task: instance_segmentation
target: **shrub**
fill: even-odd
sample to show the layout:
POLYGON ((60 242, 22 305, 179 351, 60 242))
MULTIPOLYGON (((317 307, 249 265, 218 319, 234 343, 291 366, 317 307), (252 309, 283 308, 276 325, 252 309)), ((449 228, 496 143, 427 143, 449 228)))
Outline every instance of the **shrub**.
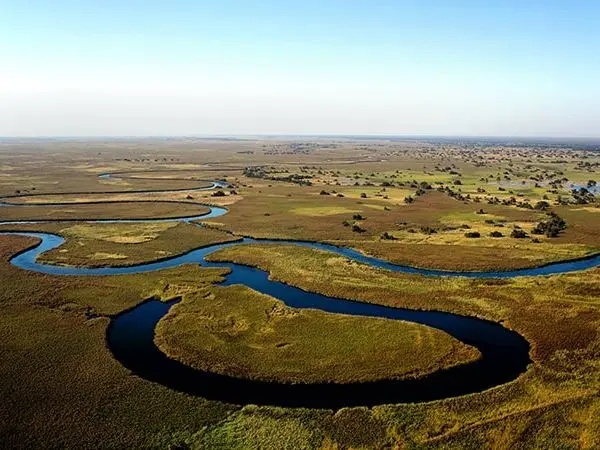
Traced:
POLYGON ((481 236, 479 232, 473 231, 471 232, 466 232, 464 235, 465 237, 470 238, 479 238, 481 236))
POLYGON ((528 237, 528 235, 524 230, 517 228, 516 228, 512 230, 511 235, 512 238, 524 238, 528 237))
POLYGON ((493 231, 489 233, 490 238, 491 237, 498 238, 503 237, 503 234, 501 232, 497 231, 493 231))
POLYGON ((352 230, 353 232, 362 233, 366 231, 366 230, 362 228, 358 225, 357 224, 353 224, 352 226, 352 230))

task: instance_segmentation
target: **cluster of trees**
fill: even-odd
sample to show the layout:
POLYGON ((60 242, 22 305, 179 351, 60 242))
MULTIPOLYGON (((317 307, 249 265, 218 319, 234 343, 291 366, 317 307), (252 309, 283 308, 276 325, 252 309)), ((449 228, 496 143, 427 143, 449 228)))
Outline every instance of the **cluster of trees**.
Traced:
POLYGON ((532 231, 532 234, 536 234, 540 235, 543 234, 549 237, 557 237, 561 231, 565 230, 567 227, 566 221, 555 213, 552 212, 548 214, 549 219, 545 221, 542 221, 536 225, 532 231))
MULTIPOLYGON (((573 199, 576 204, 585 204, 594 203, 596 199, 594 195, 585 188, 581 187, 580 189, 574 189, 572 192, 573 199)), ((589 185, 588 183, 589 188, 596 185, 589 185)))
POLYGON ((275 181, 289 182, 301 185, 307 186, 311 186, 313 184, 310 180, 314 176, 310 174, 296 174, 294 173, 286 175, 278 176, 271 175, 265 167, 261 166, 246 167, 243 172, 244 176, 251 178, 257 178, 275 181))

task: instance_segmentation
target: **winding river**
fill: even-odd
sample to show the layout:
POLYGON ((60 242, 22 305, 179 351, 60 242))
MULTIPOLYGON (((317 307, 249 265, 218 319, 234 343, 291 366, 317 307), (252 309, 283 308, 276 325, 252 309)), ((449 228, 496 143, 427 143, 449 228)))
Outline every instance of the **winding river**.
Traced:
MULTIPOLYGON (((154 331, 157 324, 178 300, 167 302, 148 300, 112 318, 106 333, 106 344, 117 360, 135 374, 145 379, 191 395, 238 404, 255 404, 291 407, 336 408, 348 406, 370 406, 389 403, 429 401, 479 392, 512 381, 525 371, 530 363, 529 344, 521 335, 498 324, 481 319, 434 311, 419 311, 358 302, 313 293, 269 279, 265 271, 233 263, 218 263, 206 261, 206 256, 227 247, 254 243, 303 246, 332 252, 370 266, 392 271, 434 277, 440 276, 490 278, 506 278, 545 275, 582 270, 600 265, 600 255, 572 261, 554 263, 539 267, 502 272, 449 272, 398 265, 362 254, 354 250, 321 243, 283 240, 261 240, 245 238, 238 241, 204 247, 165 260, 132 266, 91 268, 58 266, 37 262, 40 254, 60 246, 65 241, 61 236, 47 233, 13 231, 0 234, 15 234, 38 238, 38 244, 12 257, 11 263, 26 270, 61 276, 88 276, 130 274, 154 271, 186 264, 200 264, 205 267, 224 267, 231 270, 222 285, 240 284, 276 298, 292 308, 312 308, 331 313, 409 321, 439 329, 466 344, 477 348, 482 354, 478 360, 439 371, 416 379, 389 380, 361 383, 290 384, 267 382, 237 378, 197 370, 167 357, 154 343, 154 331)), ((227 209, 204 205, 212 208, 208 214, 184 218, 152 219, 147 221, 189 221, 217 217, 227 213, 227 209)), ((91 222, 129 222, 133 220, 100 220, 91 222)), ((3 222, 13 224, 45 222, 41 221, 3 222)), ((225 186, 217 182, 212 186, 197 189, 208 189, 225 186)), ((4 203, 5 206, 25 206, 17 203, 4 203)))

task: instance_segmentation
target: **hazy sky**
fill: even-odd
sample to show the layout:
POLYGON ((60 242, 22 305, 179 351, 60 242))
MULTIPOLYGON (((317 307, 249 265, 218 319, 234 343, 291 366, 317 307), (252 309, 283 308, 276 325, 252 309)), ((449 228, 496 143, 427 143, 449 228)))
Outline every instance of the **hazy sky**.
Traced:
POLYGON ((600 136, 600 1, 507 0, 501 1, 420 0, 360 1, 307 0, 299 1, 126 1, 0 0, 0 136, 243 134, 270 133, 468 135, 600 136))

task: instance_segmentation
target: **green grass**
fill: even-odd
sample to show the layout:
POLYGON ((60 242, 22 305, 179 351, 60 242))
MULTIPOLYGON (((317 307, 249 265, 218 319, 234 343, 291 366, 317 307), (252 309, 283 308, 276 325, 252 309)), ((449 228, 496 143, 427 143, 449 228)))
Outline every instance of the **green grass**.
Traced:
POLYGON ((422 325, 374 318, 360 318, 311 310, 297 310, 289 308, 279 301, 241 286, 215 287, 209 296, 196 295, 187 296, 183 302, 175 306, 157 327, 156 342, 166 354, 193 367, 239 377, 283 382, 302 383, 336 382, 341 383, 374 381, 379 379, 417 377, 447 367, 476 359, 480 352, 459 342, 442 332, 422 325))

